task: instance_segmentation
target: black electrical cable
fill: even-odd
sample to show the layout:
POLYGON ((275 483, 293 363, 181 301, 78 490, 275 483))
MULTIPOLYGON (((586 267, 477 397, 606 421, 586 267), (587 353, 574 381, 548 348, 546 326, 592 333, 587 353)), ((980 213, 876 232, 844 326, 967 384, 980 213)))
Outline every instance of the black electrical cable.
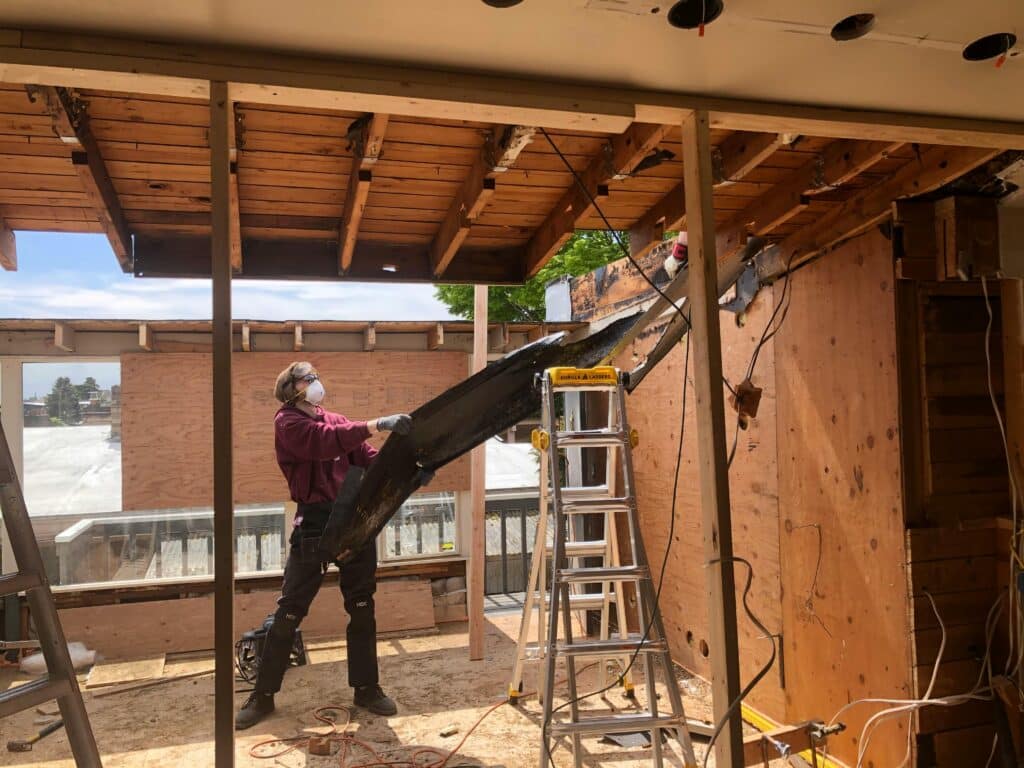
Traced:
POLYGON ((764 677, 774 664, 777 654, 777 647, 775 637, 760 621, 753 612, 748 603, 748 596, 752 585, 753 575, 752 565, 744 558, 737 556, 712 560, 709 564, 726 560, 743 563, 748 569, 748 575, 742 598, 742 603, 745 611, 752 622, 771 641, 772 651, 769 660, 731 703, 729 707, 717 724, 709 742, 704 758, 703 767, 707 768, 709 757, 715 744, 725 725, 733 715, 735 711, 750 692, 764 677))

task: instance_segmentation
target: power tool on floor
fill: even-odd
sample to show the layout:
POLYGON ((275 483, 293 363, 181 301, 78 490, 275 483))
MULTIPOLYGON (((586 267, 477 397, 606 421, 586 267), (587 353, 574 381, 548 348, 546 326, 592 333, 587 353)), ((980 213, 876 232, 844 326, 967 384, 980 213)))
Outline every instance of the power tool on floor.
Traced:
MULTIPOLYGON (((268 633, 273 623, 274 618, 272 613, 266 619, 260 627, 245 632, 235 646, 236 666, 239 676, 246 682, 254 684, 257 678, 260 660, 262 656, 268 633)), ((290 666, 302 666, 308 663, 301 632, 297 628, 291 652, 290 666)))

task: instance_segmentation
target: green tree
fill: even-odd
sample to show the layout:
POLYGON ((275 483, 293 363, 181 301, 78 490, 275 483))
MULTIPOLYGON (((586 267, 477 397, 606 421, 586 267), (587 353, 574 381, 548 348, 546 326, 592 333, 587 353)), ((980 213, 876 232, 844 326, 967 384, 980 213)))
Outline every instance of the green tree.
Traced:
MULTIPOLYGON (((582 275, 625 256, 614 237, 606 231, 585 231, 575 233, 561 250, 530 280, 520 286, 490 286, 488 297, 488 317, 489 321, 512 322, 543 321, 545 316, 545 286, 559 277, 582 275)), ((472 285, 437 285, 435 296, 449 307, 450 311, 458 317, 473 319, 474 290, 472 285)), ((623 244, 628 248, 628 233, 619 233, 623 244)))
POLYGON ((49 416, 58 419, 64 423, 78 423, 81 419, 77 390, 68 377, 59 377, 54 383, 51 393, 47 395, 45 400, 49 416))
POLYGON ((86 378, 82 384, 74 385, 77 397, 79 401, 84 401, 88 400, 93 392, 99 391, 100 388, 94 378, 90 376, 86 378))

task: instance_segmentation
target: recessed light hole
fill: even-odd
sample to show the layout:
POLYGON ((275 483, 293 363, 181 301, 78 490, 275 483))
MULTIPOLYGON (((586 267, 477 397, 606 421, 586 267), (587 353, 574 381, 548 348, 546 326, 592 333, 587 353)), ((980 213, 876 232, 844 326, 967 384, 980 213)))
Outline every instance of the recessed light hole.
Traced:
POLYGON ((520 4, 523 0, 481 0, 488 6, 496 8, 508 8, 520 4))
POLYGON ((704 25, 709 24, 720 16, 724 9, 724 0, 679 0, 670 9, 668 13, 668 22, 675 27, 685 29, 696 29, 704 25))
POLYGON ((963 51, 963 58, 969 61, 984 61, 1004 55, 1017 43, 1017 37, 1012 33, 1004 32, 988 35, 980 38, 967 45, 963 51))
POLYGON ((874 14, 868 13, 861 13, 851 15, 843 19, 834 25, 831 31, 831 37, 837 41, 850 41, 861 37, 867 34, 874 26, 875 22, 875 18, 874 14))

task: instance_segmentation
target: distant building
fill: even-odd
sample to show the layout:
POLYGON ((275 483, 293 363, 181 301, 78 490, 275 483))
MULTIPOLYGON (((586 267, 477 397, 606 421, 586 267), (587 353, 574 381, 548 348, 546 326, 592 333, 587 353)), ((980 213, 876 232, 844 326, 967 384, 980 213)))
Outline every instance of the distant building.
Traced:
POLYGON ((50 426, 50 422, 47 407, 45 402, 37 401, 26 401, 23 403, 24 427, 50 426))

